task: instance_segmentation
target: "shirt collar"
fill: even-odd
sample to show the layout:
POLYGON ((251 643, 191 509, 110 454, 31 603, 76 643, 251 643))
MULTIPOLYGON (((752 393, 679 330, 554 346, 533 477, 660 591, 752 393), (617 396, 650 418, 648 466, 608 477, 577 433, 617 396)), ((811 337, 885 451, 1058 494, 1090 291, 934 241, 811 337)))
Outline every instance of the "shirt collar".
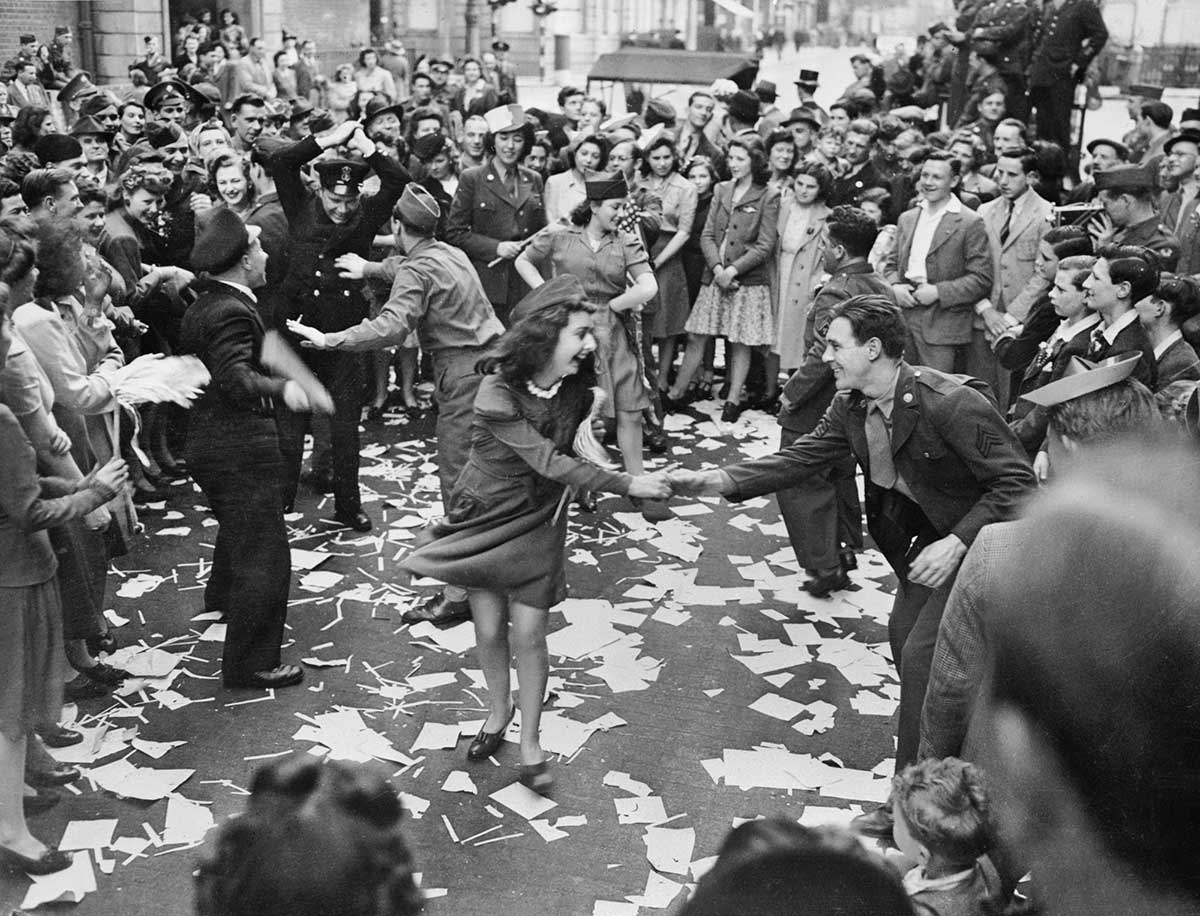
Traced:
POLYGON ((963 205, 955 193, 951 193, 944 205, 939 210, 935 211, 930 210, 929 202, 923 198, 918 201, 918 205, 924 213, 930 216, 939 216, 945 213, 961 213, 963 209, 963 205))
POLYGON ((1157 362, 1163 355, 1169 349, 1178 341, 1182 339, 1182 331, 1177 329, 1170 335, 1154 348, 1154 355, 1157 362))
POLYGON ((253 302, 257 302, 256 297, 249 287, 243 284, 232 281, 222 279, 217 281, 234 288, 246 296, 253 302))
POLYGON ((975 869, 974 864, 966 870, 936 878, 929 878, 925 876, 923 866, 918 866, 912 869, 904 875, 903 882, 905 889, 910 896, 925 890, 942 890, 955 887, 968 881, 973 877, 975 869))
POLYGON ((1122 330, 1134 323, 1137 319, 1137 315, 1136 310, 1130 309, 1110 325, 1106 326, 1102 331, 1102 335, 1107 341, 1111 345, 1122 330))
POLYGON ((1070 341, 1079 334, 1097 324, 1100 320, 1100 316, 1094 312, 1089 314, 1071 326, 1064 320, 1054 332, 1053 339, 1057 340, 1070 341))
POLYGON ((884 394, 877 398, 872 399, 868 399, 869 404, 877 407, 885 418, 890 422, 894 407, 894 401, 901 367, 897 366, 896 371, 884 394))

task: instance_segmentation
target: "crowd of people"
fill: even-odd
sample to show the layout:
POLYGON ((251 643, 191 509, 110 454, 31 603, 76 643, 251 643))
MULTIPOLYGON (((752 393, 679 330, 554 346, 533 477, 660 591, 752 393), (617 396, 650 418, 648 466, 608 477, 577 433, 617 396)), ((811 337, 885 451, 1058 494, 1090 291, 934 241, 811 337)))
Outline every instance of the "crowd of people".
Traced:
MULTIPOLYGON (((672 518, 668 498, 719 494, 735 502, 774 492, 809 593, 819 599, 846 590, 864 542, 856 473, 864 474, 867 529, 899 580, 888 635, 901 689, 894 799, 855 824, 859 833, 893 839, 904 880, 837 838, 770 821, 735 831, 687 912, 778 912, 802 879, 834 898, 851 881, 863 912, 967 913, 1006 899, 1029 868, 1050 912, 1098 911, 1075 883, 1083 874, 1131 913, 1194 896, 1195 869, 1185 836, 1194 768, 1189 698, 1200 645, 1186 615, 1195 535, 1194 456, 1181 443, 1195 434, 1200 366, 1200 110, 1175 111, 1144 86, 1130 100, 1131 134, 1072 148, 1069 107, 1107 33, 1092 0, 1049 2, 1037 13, 1016 0, 992 0, 929 29, 920 55, 895 67, 855 54, 855 80, 827 111, 814 100, 820 74, 801 69, 788 113, 767 80, 747 91, 724 79, 690 94, 684 112, 656 97, 617 117, 577 86, 560 89, 555 113, 519 106, 503 40, 478 60, 408 59, 399 38, 325 77, 311 42, 286 33, 274 55, 228 11, 185 23, 169 61, 150 35, 120 95, 74 67, 66 29, 48 50, 28 34, 5 71, 0 110, 0 453, 0 603, 7 621, 0 702, 0 864, 43 875, 71 861, 28 831, 45 789, 80 777, 44 750, 81 740, 58 722, 63 702, 102 697, 128 675, 104 660, 117 643, 102 612, 110 559, 139 550, 137 509, 186 476, 201 488, 220 526, 204 606, 227 620, 222 679, 228 688, 287 688, 304 675, 280 656, 291 574, 285 519, 302 485, 333 497, 335 523, 367 533, 358 480, 360 425, 431 410, 444 514, 399 566, 446 585, 404 621, 474 622, 489 711, 467 757, 491 758, 520 709, 520 780, 539 793, 554 785, 539 739, 549 608, 562 599, 568 501, 595 512, 595 490, 626 496, 650 523, 672 518), (779 416, 780 452, 718 470, 646 471, 646 455, 668 451, 665 415, 713 402, 723 430, 754 408, 779 416), (193 409, 117 396, 122 371, 163 356, 193 356, 210 378, 193 409), (1156 488, 1105 452, 1113 443, 1154 441, 1168 455, 1156 488), (1146 529, 1135 547, 1118 537, 1124 512, 1146 529), (432 372, 433 404, 416 397, 423 356, 432 372), (1055 496, 1027 507, 1039 484, 1062 478, 1055 496), (1130 731, 1098 749, 1100 731, 1130 731)), ((351 857, 323 860, 329 888, 380 886, 347 912, 416 912, 410 857, 393 835, 401 810, 386 786, 310 763, 271 768, 258 778, 250 813, 224 832, 198 878, 202 913, 280 912, 296 894, 268 884, 271 857, 305 857, 339 831, 384 850, 360 876, 351 857)))

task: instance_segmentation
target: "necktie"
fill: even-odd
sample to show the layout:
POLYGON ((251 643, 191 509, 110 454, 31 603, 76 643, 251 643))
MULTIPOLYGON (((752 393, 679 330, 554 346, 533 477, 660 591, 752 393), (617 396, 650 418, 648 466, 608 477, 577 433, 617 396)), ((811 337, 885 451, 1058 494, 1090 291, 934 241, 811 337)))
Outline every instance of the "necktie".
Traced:
POLYGON ((884 415, 877 404, 873 403, 868 408, 865 426, 870 466, 870 478, 876 485, 889 490, 895 486, 897 479, 891 448, 890 435, 884 415))
POLYGON ((1013 209, 1012 203, 1008 201, 1006 208, 1006 214, 1004 222, 1001 228, 999 237, 1002 245, 1007 241, 1010 233, 1010 227, 1013 209))
POLYGON ((1102 323, 1097 325, 1091 330, 1088 351, 1089 358, 1095 358, 1101 356, 1103 352, 1107 347, 1107 342, 1103 336, 1104 326, 1102 323))

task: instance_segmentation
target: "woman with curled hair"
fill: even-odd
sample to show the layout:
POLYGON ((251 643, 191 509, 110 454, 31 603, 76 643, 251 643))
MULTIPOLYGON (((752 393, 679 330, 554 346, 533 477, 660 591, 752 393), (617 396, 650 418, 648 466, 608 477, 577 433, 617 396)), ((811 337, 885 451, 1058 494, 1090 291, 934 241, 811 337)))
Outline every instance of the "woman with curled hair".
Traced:
POLYGON ((57 128, 54 124, 52 115, 47 109, 35 106, 29 106, 19 110, 11 126, 12 152, 17 153, 33 154, 34 145, 42 137, 48 134, 57 132, 57 128))
POLYGON ((423 897, 416 883, 413 860, 402 832, 403 809, 394 787, 367 768, 340 762, 319 762, 297 756, 264 767, 255 774, 246 811, 220 826, 211 845, 212 853, 195 872, 196 916, 413 916, 423 911, 423 897))
POLYGON ((207 166, 213 156, 224 150, 233 148, 232 138, 225 128, 217 119, 200 123, 188 133, 188 147, 190 156, 193 161, 207 166))
MULTIPOLYGON (((26 778, 29 731, 56 723, 61 711, 63 670, 59 661, 62 636, 61 601, 56 577, 57 557, 45 530, 76 520, 99 508, 124 484, 126 472, 122 461, 113 461, 84 478, 67 479, 39 474, 38 454, 8 404, 0 403, 0 534, 0 614, 4 635, 0 642, 0 868, 37 876, 62 871, 70 866, 73 858, 42 842, 30 832, 26 819, 26 778)), ((27 286, 16 291, 16 298, 25 298, 33 275, 26 245, 5 228, 0 226, 0 302, 0 391, 7 403, 10 378, 4 371, 14 338, 9 311, 11 292, 5 278, 27 286), (23 277, 12 271, 14 260, 26 263, 23 277)))
POLYGON ((380 65, 378 52, 373 47, 367 47, 360 51, 357 59, 358 67, 353 74, 359 93, 367 92, 383 94, 390 103, 394 103, 398 97, 393 75, 390 71, 380 65))
POLYGON ((350 63, 340 64, 335 70, 332 77, 326 86, 326 103, 336 125, 345 121, 349 116, 349 109, 356 100, 358 92, 354 68, 350 63))
POLYGON ((702 360, 708 340, 724 336, 732 353, 727 359, 728 393, 721 414, 722 422, 735 422, 746 407, 742 390, 750 365, 752 348, 775 344, 775 319, 771 301, 767 263, 775 251, 780 195, 768 186, 769 171, 760 144, 737 137, 729 143, 727 166, 732 177, 717 186, 701 240, 706 263, 705 280, 686 326, 689 337, 683 363, 668 396, 668 403, 682 404, 702 360))
POLYGON ((778 381, 781 367, 788 375, 803 362, 805 354, 804 331, 817 279, 823 272, 823 255, 825 248, 825 224, 830 211, 826 202, 833 186, 833 177, 829 170, 819 163, 804 161, 795 166, 790 188, 781 196, 778 237, 775 256, 770 262, 776 325, 774 343, 766 361, 766 387, 763 408, 773 414, 778 403, 778 381))
POLYGON ((568 222, 573 211, 586 200, 585 183, 593 174, 604 171, 607 166, 609 153, 609 142, 601 135, 577 135, 563 153, 569 165, 567 170, 549 176, 545 182, 545 202, 547 222, 551 225, 568 222))
POLYGON ((790 130, 778 129, 769 134, 764 142, 764 149, 771 172, 769 185, 782 194, 791 187, 793 171, 797 164, 797 151, 794 139, 790 130))
POLYGON ((694 184, 679 173, 679 154, 671 134, 663 134, 651 142, 645 152, 642 170, 644 187, 662 201, 662 221, 658 235, 649 252, 659 291, 650 308, 654 318, 648 331, 658 344, 657 369, 654 373, 660 396, 669 389, 669 373, 674 363, 679 340, 685 333, 686 322, 691 310, 687 279, 681 254, 692 233, 696 217, 698 193, 694 184))
POLYGON ((553 785, 538 737, 548 670, 546 627, 549 608, 565 596, 564 561, 568 497, 576 489, 601 490, 636 497, 664 498, 670 491, 662 475, 631 476, 591 464, 574 453, 577 430, 592 409, 596 339, 593 334, 595 307, 577 276, 563 273, 529 293, 512 311, 510 327, 480 367, 484 375, 475 400, 470 455, 452 490, 444 518, 426 533, 424 542, 399 564, 403 569, 468 589, 480 660, 488 690, 489 715, 468 750, 468 759, 482 761, 495 754, 517 709, 510 699, 509 663, 514 649, 519 680, 521 782, 534 791, 545 793, 553 785))

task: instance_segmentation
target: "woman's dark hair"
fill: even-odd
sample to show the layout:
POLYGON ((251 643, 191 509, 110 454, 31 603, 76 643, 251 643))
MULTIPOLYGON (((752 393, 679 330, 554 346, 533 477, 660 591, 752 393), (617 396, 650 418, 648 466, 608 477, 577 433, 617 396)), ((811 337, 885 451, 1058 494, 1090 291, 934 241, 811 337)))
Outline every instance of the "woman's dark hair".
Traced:
POLYGON ((12 124, 11 131, 13 146, 30 151, 42 134, 42 126, 45 119, 50 113, 47 109, 35 106, 31 106, 20 109, 12 124))
POLYGON ((893 223, 890 212, 892 203, 892 195, 888 189, 875 187, 866 189, 859 195, 859 202, 871 202, 879 206, 883 213, 883 224, 893 223))
POLYGON ((908 332, 901 310, 891 300, 879 295, 861 295, 845 300, 834 307, 831 318, 843 318, 849 322, 856 341, 862 344, 873 338, 879 338, 884 355, 898 360, 903 354, 908 332))
MULTIPOLYGON (((33 237, 34 225, 27 217, 18 218, 10 217, 0 221, 0 282, 13 286, 23 281, 37 262, 37 247, 33 237)), ((14 303, 12 307, 18 306, 24 303, 14 303)))
POLYGON ((379 60, 379 55, 377 50, 372 47, 366 47, 360 51, 357 57, 357 63, 360 68, 365 67, 365 60, 367 55, 371 54, 375 55, 377 65, 379 60))
POLYGON ((1152 294, 1158 286, 1161 268, 1158 258, 1151 250, 1136 246, 1104 245, 1096 253, 1097 257, 1105 259, 1108 263, 1111 280, 1115 283, 1128 283, 1130 287, 1130 303, 1135 303, 1152 294))
POLYGON ((77 293, 86 279, 86 271, 82 261, 83 232, 74 219, 57 219, 39 225, 37 245, 37 262, 38 272, 34 292, 34 296, 56 298, 77 293))
POLYGON ((809 160, 797 162, 793 169, 793 176, 805 175, 816 179, 818 192, 817 199, 820 203, 826 201, 833 190, 834 179, 830 170, 821 163, 809 160))
MULTIPOLYGON (((595 171, 604 171, 607 165, 610 149, 609 141, 601 135, 589 135, 579 140, 570 156, 571 167, 575 169, 575 157, 581 147, 587 144, 593 145, 599 150, 600 160, 595 171)), ((526 152, 533 143, 526 147, 526 152)))
POLYGON ((414 880, 414 864, 400 829, 403 810, 393 786, 367 768, 340 762, 320 763, 297 755, 259 770, 251 785, 251 794, 245 813, 221 826, 211 847, 212 853, 196 871, 196 912, 201 916, 288 916, 335 913, 345 916, 415 916, 423 911, 423 897, 414 880))
POLYGON ((796 153, 795 141, 790 131, 785 129, 776 129, 767 136, 763 145, 765 153, 769 161, 770 154, 774 147, 779 144, 790 144, 793 150, 793 161, 788 173, 793 175, 798 163, 799 158, 796 153))
POLYGON ((652 171, 649 161, 650 155, 657 149, 666 147, 672 152, 672 163, 671 172, 678 172, 681 165, 681 157, 672 135, 664 133, 652 141, 646 148, 643 153, 640 171, 643 177, 649 176, 652 171))
POLYGON ((82 181, 77 179, 77 187, 79 191, 81 204, 85 206, 91 203, 102 203, 107 208, 109 202, 109 198, 104 187, 95 181, 82 181))
POLYGON ((750 158, 752 184, 765 186, 770 178, 770 169, 761 144, 756 138, 752 139, 740 137, 735 137, 728 143, 728 149, 739 148, 745 151, 750 158))
POLYGON ((117 109, 119 118, 123 118, 124 112, 131 107, 136 107, 142 110, 144 115, 147 109, 143 103, 135 100, 129 100, 120 104, 117 109))
POLYGON ((1200 285, 1194 277, 1171 274, 1163 274, 1153 295, 1168 305, 1169 319, 1173 325, 1179 326, 1200 313, 1200 285))
POLYGON ((211 158, 207 167, 208 192, 216 199, 221 200, 217 187, 217 173, 222 168, 234 166, 240 167, 247 184, 247 203, 253 203, 256 197, 256 187, 251 177, 251 162, 249 156, 233 151, 227 151, 211 158))
POLYGON ((690 158, 682 170, 684 177, 689 177, 692 170, 697 167, 702 167, 708 171, 712 180, 713 186, 721 180, 720 174, 711 157, 700 155, 690 158))
MULTIPOLYGON (((519 159, 524 157, 525 152, 531 147, 535 139, 535 130, 532 124, 526 121, 519 130, 523 140, 522 150, 519 159)), ((494 155, 496 151, 495 142, 495 134, 489 131, 485 136, 484 143, 485 151, 490 155, 494 155)))
MULTIPOLYGON (((499 338, 478 368, 482 374, 496 373, 509 384, 522 386, 542 369, 551 358, 558 344, 560 331, 568 325, 571 315, 580 312, 595 313, 596 307, 585 301, 568 301, 544 308, 532 315, 517 321, 499 338)), ((595 381, 594 361, 588 360, 576 377, 590 387, 595 381)))
POLYGON ((239 18, 236 12, 228 8, 224 8, 220 11, 219 18, 222 24, 229 25, 234 25, 239 24, 239 18), (227 17, 231 20, 227 23, 225 21, 227 17))

